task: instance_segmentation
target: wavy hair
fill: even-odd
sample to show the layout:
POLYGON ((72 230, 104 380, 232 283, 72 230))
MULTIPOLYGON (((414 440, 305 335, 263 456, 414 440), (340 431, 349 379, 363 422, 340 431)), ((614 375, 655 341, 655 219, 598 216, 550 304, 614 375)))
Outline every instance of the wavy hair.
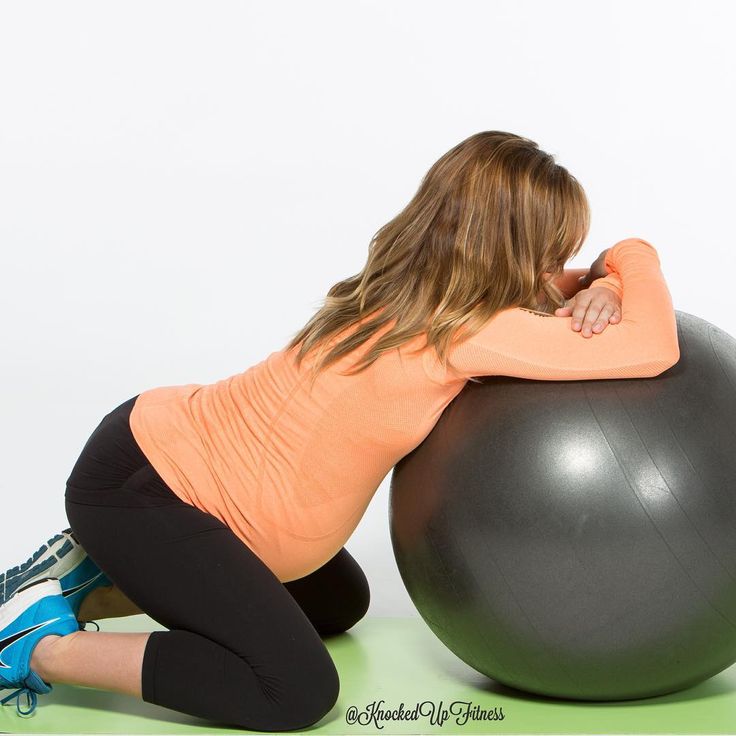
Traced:
POLYGON ((564 297, 551 280, 578 251, 588 234, 590 217, 588 200, 580 183, 533 140, 504 131, 484 131, 468 137, 439 158, 426 173, 415 195, 402 211, 377 231, 370 241, 367 260, 360 273, 332 285, 321 307, 287 345, 287 351, 300 346, 296 357, 297 367, 312 350, 316 353, 312 367, 312 381, 328 366, 350 354, 384 328, 390 327, 362 356, 348 376, 364 370, 383 354, 422 334, 427 336, 422 349, 433 347, 443 367, 447 368, 449 343, 472 336, 501 309, 518 307, 551 313, 564 303, 564 297))

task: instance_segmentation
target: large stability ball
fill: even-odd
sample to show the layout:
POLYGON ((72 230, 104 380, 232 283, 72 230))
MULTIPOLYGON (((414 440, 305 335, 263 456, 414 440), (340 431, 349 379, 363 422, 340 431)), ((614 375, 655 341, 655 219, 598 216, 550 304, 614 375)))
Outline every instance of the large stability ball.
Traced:
POLYGON ((506 686, 549 696, 585 700, 617 700, 655 696, 687 688, 724 670, 736 661, 736 339, 698 317, 676 311, 681 358, 676 365, 654 378, 577 381, 542 381, 486 376, 481 384, 468 383, 446 409, 429 436, 395 466, 390 487, 391 537, 398 568, 413 603, 436 636, 465 663, 506 686))

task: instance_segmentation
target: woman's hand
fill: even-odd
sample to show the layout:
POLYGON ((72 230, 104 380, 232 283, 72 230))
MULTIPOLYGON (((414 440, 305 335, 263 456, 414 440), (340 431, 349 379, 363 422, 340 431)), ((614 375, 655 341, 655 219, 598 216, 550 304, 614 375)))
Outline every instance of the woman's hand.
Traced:
POLYGON ((555 310, 555 316, 564 317, 572 316, 571 326, 574 331, 581 331, 583 337, 590 337, 594 332, 597 334, 603 331, 609 323, 614 324, 620 321, 622 304, 619 296, 610 289, 600 286, 599 287, 585 288, 566 301, 565 306, 555 310))

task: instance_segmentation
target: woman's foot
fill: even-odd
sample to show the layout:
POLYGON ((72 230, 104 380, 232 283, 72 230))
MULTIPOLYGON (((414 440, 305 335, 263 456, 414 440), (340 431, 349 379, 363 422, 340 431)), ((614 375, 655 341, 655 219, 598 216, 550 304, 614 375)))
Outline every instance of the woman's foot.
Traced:
MULTIPOLYGON (((25 586, 48 577, 58 578, 61 586, 62 594, 67 600, 74 613, 78 618, 82 603, 91 592, 99 588, 113 585, 112 581, 105 575, 87 554, 74 535, 70 527, 51 538, 29 557, 27 561, 0 574, 0 605, 6 603, 16 591, 25 586)), ((84 622, 92 619, 83 619, 79 627, 84 629, 84 622)))
POLYGON ((21 715, 30 715, 35 709, 38 694, 51 692, 52 685, 44 681, 30 666, 31 657, 35 647, 42 638, 52 635, 63 636, 79 631, 79 625, 67 599, 62 593, 60 581, 54 577, 37 580, 15 592, 8 601, 0 606, 0 690, 16 688, 14 692, 0 700, 3 706, 15 698, 17 711, 21 715), (21 709, 20 700, 22 694, 27 697, 28 709, 21 709))

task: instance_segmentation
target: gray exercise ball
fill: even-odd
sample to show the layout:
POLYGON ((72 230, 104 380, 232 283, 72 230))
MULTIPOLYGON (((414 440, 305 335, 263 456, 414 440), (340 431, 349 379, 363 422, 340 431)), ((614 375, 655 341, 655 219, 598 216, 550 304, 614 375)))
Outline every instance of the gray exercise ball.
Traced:
POLYGON ((537 381, 498 376, 467 384, 449 405, 427 438, 395 466, 390 485, 390 534, 397 565, 409 595, 426 624, 447 647, 471 667, 504 685, 543 695, 580 700, 618 700, 651 697, 684 689, 711 677, 736 662, 736 339, 700 318, 680 311, 676 313, 681 358, 673 367, 653 378, 575 381, 537 381))

